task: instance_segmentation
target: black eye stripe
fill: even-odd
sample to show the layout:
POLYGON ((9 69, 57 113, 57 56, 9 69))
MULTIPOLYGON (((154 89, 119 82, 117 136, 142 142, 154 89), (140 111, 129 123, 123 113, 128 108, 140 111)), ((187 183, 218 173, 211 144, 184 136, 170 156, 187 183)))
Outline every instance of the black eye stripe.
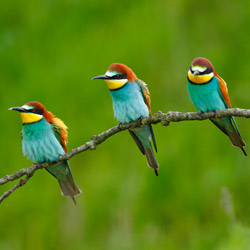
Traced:
MULTIPOLYGON (((199 72, 198 76, 199 75, 203 75, 212 73, 213 71, 212 67, 211 67, 209 68, 208 68, 204 71, 203 72, 199 72)), ((192 69, 192 65, 190 68, 191 73, 193 74, 194 72, 192 69)))
POLYGON ((25 112, 32 113, 42 115, 43 115, 43 110, 42 109, 38 109, 32 108, 34 109, 28 110, 25 112))
POLYGON ((43 114, 43 110, 41 109, 37 109, 36 112, 36 114, 38 114, 42 115, 43 114))
POLYGON ((201 72, 201 75, 208 74, 212 73, 213 71, 214 70, 210 67, 211 68, 207 68, 204 72, 201 72))
POLYGON ((113 79, 117 80, 122 79, 127 79, 127 74, 126 73, 124 74, 117 74, 109 78, 109 79, 113 79))

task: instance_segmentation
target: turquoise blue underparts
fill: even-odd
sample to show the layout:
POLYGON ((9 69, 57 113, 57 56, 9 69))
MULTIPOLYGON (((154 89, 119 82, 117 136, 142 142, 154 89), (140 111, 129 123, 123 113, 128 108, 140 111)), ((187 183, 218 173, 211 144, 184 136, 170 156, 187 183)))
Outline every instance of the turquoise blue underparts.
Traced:
MULTIPOLYGON (((137 83, 133 82, 127 82, 127 84, 121 88, 117 90, 111 90, 110 92, 112 97, 113 103, 114 116, 122 123, 126 123, 137 120, 141 117, 149 117, 149 110, 144 100, 144 97, 140 88, 137 83)), ((139 129, 132 130, 137 136, 142 143, 144 147, 151 148, 151 135, 149 125, 139 129)))
POLYGON ((140 88, 135 82, 127 82, 127 84, 121 88, 117 90, 112 90, 110 91, 113 101, 113 105, 114 115, 117 119, 119 121, 122 123, 127 123, 136 120, 141 117, 145 117, 149 116, 149 111, 147 106, 145 102, 144 103, 144 98, 140 88))
POLYGON ((60 156, 65 154, 64 150, 60 143, 57 139, 55 135, 54 131, 51 125, 43 118, 43 119, 38 122, 23 125, 22 138, 22 146, 23 154, 27 156, 31 161, 40 163, 45 162, 51 162, 57 160, 60 156))
MULTIPOLYGON (((217 80, 216 77, 212 77, 214 78, 209 82, 205 84, 195 84, 191 83, 188 79, 188 89, 191 100, 198 111, 202 111, 203 112, 219 110, 228 108, 228 106, 224 99, 224 98, 219 88, 219 85, 217 80)), ((225 117, 227 118, 213 119, 212 120, 231 132, 235 131, 234 130, 231 120, 231 118, 237 130, 238 131, 235 121, 233 117, 232 118, 225 117)))
MULTIPOLYGON (((29 159, 34 162, 42 163, 45 162, 52 162, 57 160, 60 156, 65 154, 64 150, 56 136, 54 131, 51 125, 43 118, 42 120, 34 123, 28 124, 23 124, 22 139, 22 146, 23 154, 29 159)), ((66 181, 67 173, 71 173, 69 165, 67 161, 63 161, 55 166, 47 167, 47 170, 60 181, 66 181)))
POLYGON ((220 109, 224 109, 228 108, 221 93, 219 89, 219 86, 216 78, 214 77, 209 83, 203 84, 195 84, 191 83, 188 79, 188 89, 191 100, 196 108, 200 111, 204 112, 217 110, 220 109))

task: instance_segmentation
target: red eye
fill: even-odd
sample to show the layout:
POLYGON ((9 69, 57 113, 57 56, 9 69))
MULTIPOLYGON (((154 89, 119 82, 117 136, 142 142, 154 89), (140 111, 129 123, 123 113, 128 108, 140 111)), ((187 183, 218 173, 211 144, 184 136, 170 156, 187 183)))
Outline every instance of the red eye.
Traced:
POLYGON ((35 109, 31 109, 30 112, 35 112, 36 110, 35 109))
POLYGON ((119 78, 119 75, 115 75, 114 78, 117 79, 119 78))

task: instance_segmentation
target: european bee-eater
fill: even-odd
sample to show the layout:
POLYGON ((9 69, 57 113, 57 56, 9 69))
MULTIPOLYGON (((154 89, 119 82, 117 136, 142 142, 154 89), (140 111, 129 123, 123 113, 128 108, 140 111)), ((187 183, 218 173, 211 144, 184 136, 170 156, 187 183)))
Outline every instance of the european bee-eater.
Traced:
MULTIPOLYGON (((190 97, 195 107, 201 112, 214 111, 218 110, 231 108, 230 100, 226 83, 217 73, 214 68, 212 64, 208 59, 199 57, 194 59, 192 63, 188 72, 188 89, 190 97)), ((224 118, 211 118, 210 120, 224 133, 230 138, 232 145, 239 147, 245 155, 247 155, 244 149, 245 143, 242 139, 239 131, 236 124, 234 117, 226 117, 224 118)))
MULTIPOLYGON (((115 63, 109 66, 108 70, 105 75, 101 75, 93 78, 94 79, 104 79, 110 91, 111 96, 113 101, 113 105, 114 115, 120 123, 128 123, 136 120, 142 117, 147 117, 151 114, 150 99, 150 95, 146 84, 142 80, 138 79, 134 72, 130 68, 123 64, 115 63)), ((132 137, 136 143, 142 153, 146 155, 148 166, 154 169, 156 175, 158 176, 158 170, 159 165, 155 157, 151 144, 151 138, 152 138, 155 149, 157 153, 157 151, 155 139, 152 127, 150 124, 141 128, 131 129, 129 131, 132 137)))
MULTIPOLYGON (((67 153, 66 142, 67 144, 67 127, 62 120, 54 116, 51 112, 47 111, 41 103, 34 101, 27 103, 21 107, 13 107, 8 110, 14 110, 20 112, 23 126, 22 133, 22 150, 24 155, 33 162, 43 163, 56 161, 59 157, 67 153)), ((76 185, 73 179, 68 161, 66 160, 54 166, 47 167, 46 170, 56 178, 60 185, 62 195, 71 197, 76 204, 74 196, 80 194, 81 190, 76 185)))

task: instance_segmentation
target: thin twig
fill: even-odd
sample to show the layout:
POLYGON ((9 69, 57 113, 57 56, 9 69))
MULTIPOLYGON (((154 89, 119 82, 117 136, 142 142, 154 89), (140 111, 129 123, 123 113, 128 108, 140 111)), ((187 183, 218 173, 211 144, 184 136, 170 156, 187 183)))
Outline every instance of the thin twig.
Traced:
POLYGON ((12 193, 18 188, 22 186, 27 183, 28 180, 32 177, 34 173, 30 174, 32 175, 28 175, 23 179, 22 179, 15 185, 9 190, 4 193, 0 198, 0 203, 12 193))
POLYGON ((0 198, 0 203, 6 198, 14 191, 18 188, 22 186, 33 176, 34 172, 38 170, 55 164, 64 160, 68 160, 75 155, 87 150, 95 150, 99 144, 103 143, 107 139, 115 134, 124 130, 130 129, 137 128, 141 126, 160 123, 165 126, 167 126, 172 122, 176 122, 196 120, 203 120, 213 118, 221 118, 231 116, 250 118, 250 110, 245 109, 233 108, 235 109, 218 110, 215 112, 209 112, 205 113, 197 112, 180 112, 170 111, 166 113, 159 111, 152 116, 143 118, 126 124, 120 124, 105 131, 97 135, 92 136, 91 140, 80 146, 72 150, 68 153, 62 156, 55 162, 50 162, 41 164, 35 163, 30 167, 21 169, 13 174, 4 176, 0 180, 0 186, 7 183, 18 179, 25 175, 27 175, 25 179, 19 181, 19 183, 14 186, 8 191, 3 194, 0 198))

